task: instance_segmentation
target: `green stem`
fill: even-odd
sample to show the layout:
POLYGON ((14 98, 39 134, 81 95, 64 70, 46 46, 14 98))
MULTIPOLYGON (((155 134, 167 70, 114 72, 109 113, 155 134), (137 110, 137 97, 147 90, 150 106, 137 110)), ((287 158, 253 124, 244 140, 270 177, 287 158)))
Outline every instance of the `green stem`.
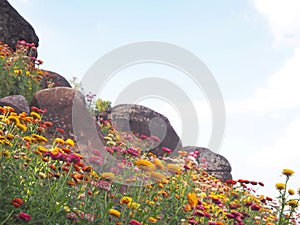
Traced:
POLYGON ((4 225, 6 221, 10 218, 13 213, 13 211, 11 211, 7 218, 0 224, 3 225, 4 225))

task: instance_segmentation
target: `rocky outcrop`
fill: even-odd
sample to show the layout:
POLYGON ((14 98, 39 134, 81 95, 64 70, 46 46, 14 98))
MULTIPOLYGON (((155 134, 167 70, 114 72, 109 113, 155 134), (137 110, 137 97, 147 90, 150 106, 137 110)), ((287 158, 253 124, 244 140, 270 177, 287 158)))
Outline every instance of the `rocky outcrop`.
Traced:
POLYGON ((20 95, 14 95, 12 96, 8 96, 0 99, 0 105, 3 106, 10 106, 14 108, 15 112, 19 113, 23 112, 27 112, 25 113, 29 114, 30 110, 29 106, 24 96, 20 95))
POLYGON ((207 163, 207 165, 206 169, 209 174, 219 179, 224 182, 232 179, 231 170, 232 170, 231 166, 229 162, 226 158, 221 155, 217 154, 206 148, 197 147, 193 146, 186 146, 188 147, 183 147, 183 151, 192 152, 197 151, 199 152, 198 157, 198 161, 200 165, 203 163, 202 158, 203 160, 204 158, 207 163))
POLYGON ((71 88, 71 86, 69 82, 62 76, 54 72, 45 70, 42 70, 43 74, 43 79, 41 81, 41 88, 44 89, 48 88, 49 87, 67 87, 71 88))
POLYGON ((39 40, 33 28, 15 9, 9 4, 7 0, 1 0, 0 3, 0 41, 3 43, 7 44, 15 50, 16 45, 19 40, 24 40, 29 43, 34 43, 37 48, 38 46, 39 40))
POLYGON ((161 149, 162 147, 166 147, 171 149, 175 152, 182 148, 181 140, 171 125, 168 119, 164 115, 160 114, 149 108, 140 105, 128 104, 124 104, 122 105, 118 105, 112 108, 111 111, 110 116, 113 126, 115 126, 117 130, 124 131, 132 132, 148 136, 154 136, 158 137, 161 141, 153 148, 149 150, 153 153, 159 156, 164 154, 161 149))

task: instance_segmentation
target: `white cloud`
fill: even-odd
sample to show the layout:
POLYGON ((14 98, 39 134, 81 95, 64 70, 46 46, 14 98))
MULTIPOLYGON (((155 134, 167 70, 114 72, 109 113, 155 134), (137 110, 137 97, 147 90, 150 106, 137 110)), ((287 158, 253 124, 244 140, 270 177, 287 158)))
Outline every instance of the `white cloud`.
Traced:
POLYGON ((280 110, 285 109, 294 109, 300 107, 299 95, 300 97, 300 90, 299 86, 300 82, 300 48, 295 48, 294 55, 287 59, 283 67, 279 70, 271 75, 265 86, 261 88, 257 89, 253 96, 249 98, 239 102, 235 102, 227 103, 228 113, 245 113, 249 112, 264 115, 268 113, 273 114, 280 110))
POLYGON ((291 44, 293 45, 300 42, 300 22, 299 24, 300 16, 300 0, 254 0, 253 2, 255 7, 259 13, 266 17, 268 23, 275 38, 275 44, 291 44))
POLYGON ((286 130, 284 130, 282 136, 278 140, 271 144, 262 148, 262 150, 250 155, 244 165, 249 170, 254 173, 256 177, 262 177, 265 182, 270 185, 264 191, 264 193, 269 193, 276 194, 274 187, 275 183, 284 181, 284 177, 278 177, 283 168, 287 168, 295 170, 295 175, 291 178, 290 185, 294 188, 298 188, 300 184, 299 182, 300 176, 299 164, 300 152, 299 148, 300 120, 300 116, 294 120, 288 125, 286 130))

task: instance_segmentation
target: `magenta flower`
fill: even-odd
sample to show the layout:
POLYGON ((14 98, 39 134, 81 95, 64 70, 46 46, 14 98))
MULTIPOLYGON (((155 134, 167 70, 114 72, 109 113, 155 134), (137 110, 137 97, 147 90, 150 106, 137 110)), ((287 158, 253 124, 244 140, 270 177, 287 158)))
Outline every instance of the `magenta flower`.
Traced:
POLYGON ((162 147, 162 151, 168 153, 168 154, 172 153, 172 150, 171 149, 166 147, 162 147))

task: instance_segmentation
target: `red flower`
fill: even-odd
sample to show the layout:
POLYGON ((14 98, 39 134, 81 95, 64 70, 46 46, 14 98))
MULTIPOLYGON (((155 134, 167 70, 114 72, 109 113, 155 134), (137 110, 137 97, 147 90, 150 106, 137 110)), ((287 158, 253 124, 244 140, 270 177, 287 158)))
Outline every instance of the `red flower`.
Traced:
POLYGON ((24 202, 19 198, 13 198, 13 200, 12 205, 17 208, 24 204, 24 202))
POLYGON ((259 211, 261 207, 258 205, 255 204, 251 206, 251 209, 255 211, 259 211))

